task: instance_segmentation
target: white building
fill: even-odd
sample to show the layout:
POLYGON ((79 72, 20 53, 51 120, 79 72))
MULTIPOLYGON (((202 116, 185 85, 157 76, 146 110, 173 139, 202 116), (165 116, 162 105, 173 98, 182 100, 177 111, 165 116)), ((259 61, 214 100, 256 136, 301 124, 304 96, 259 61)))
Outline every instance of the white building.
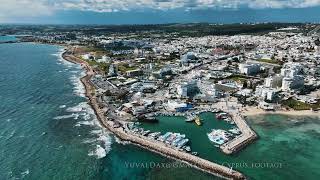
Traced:
POLYGON ((143 57, 144 55, 144 50, 142 49, 135 48, 133 52, 133 54, 137 57, 143 57))
POLYGON ((83 59, 88 60, 94 60, 95 59, 93 55, 88 53, 89 54, 85 54, 81 56, 83 59))
POLYGON ((255 94, 257 97, 261 97, 264 100, 273 101, 276 96, 277 90, 274 88, 267 88, 263 86, 257 86, 256 89, 255 94))
POLYGON ((198 91, 198 89, 197 82, 195 81, 190 81, 192 82, 188 82, 182 83, 183 84, 177 86, 177 94, 182 97, 187 97, 195 95, 198 91))
POLYGON ((108 75, 111 76, 116 76, 118 72, 118 69, 116 65, 114 64, 110 64, 109 69, 108 75))
POLYGON ((191 52, 189 52, 181 57, 181 62, 182 64, 195 63, 199 61, 195 53, 191 52))
POLYGON ((265 86, 270 88, 274 88, 281 87, 282 85, 282 81, 283 77, 279 75, 275 75, 277 76, 272 76, 265 78, 265 86))
POLYGON ((260 108, 267 111, 270 111, 275 109, 274 105, 269 103, 264 102, 260 102, 258 106, 260 108))
POLYGON ((176 111, 176 108, 187 107, 187 104, 185 103, 177 103, 179 102, 169 100, 165 105, 166 110, 171 111, 176 111))
POLYGON ((303 66, 299 63, 289 62, 285 64, 281 70, 281 75, 284 77, 282 81, 282 85, 281 89, 284 91, 289 91, 293 89, 297 89, 303 87, 304 85, 304 78, 301 74, 303 70, 303 66))
POLYGON ((100 58, 102 59, 98 59, 97 62, 106 63, 110 63, 111 62, 111 58, 105 55, 104 55, 100 58))
POLYGON ((303 66, 299 63, 289 62, 284 64, 282 69, 281 70, 281 75, 284 77, 293 77, 293 76, 301 74, 302 70, 303 70, 303 66))
POLYGON ((304 85, 304 77, 300 75, 296 75, 293 77, 287 77, 283 78, 282 83, 282 88, 280 88, 284 91, 289 91, 293 89, 297 89, 303 87, 304 85))
POLYGON ((243 63, 245 64, 241 64, 240 63, 239 68, 240 73, 248 75, 253 75, 259 73, 261 69, 261 65, 257 63, 253 63, 249 64, 247 63, 243 63))

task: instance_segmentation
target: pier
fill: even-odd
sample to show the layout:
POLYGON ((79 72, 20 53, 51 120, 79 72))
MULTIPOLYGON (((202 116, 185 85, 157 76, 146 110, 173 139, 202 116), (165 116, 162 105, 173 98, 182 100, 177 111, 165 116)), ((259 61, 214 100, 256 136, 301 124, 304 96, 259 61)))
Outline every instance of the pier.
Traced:
POLYGON ((243 133, 230 141, 220 146, 220 148, 223 152, 227 154, 231 154, 237 152, 253 141, 258 137, 256 133, 248 126, 244 118, 238 113, 231 113, 230 115, 239 129, 239 130, 243 133))
POLYGON ((83 65, 87 72, 85 76, 81 78, 81 81, 84 85, 86 90, 86 96, 88 97, 90 104, 94 110, 97 117, 101 125, 106 128, 112 132, 121 139, 132 143, 140 146, 149 150, 160 154, 173 159, 179 160, 205 172, 227 179, 246 179, 244 175, 239 172, 218 164, 184 152, 178 150, 168 146, 163 143, 155 141, 150 140, 146 138, 131 134, 125 131, 122 126, 115 126, 117 122, 108 120, 105 116, 105 110, 101 109, 98 104, 97 98, 94 94, 94 87, 90 81, 91 77, 95 74, 91 67, 87 63, 76 57, 72 55, 65 52, 63 55, 64 59, 74 63, 79 63, 83 65))

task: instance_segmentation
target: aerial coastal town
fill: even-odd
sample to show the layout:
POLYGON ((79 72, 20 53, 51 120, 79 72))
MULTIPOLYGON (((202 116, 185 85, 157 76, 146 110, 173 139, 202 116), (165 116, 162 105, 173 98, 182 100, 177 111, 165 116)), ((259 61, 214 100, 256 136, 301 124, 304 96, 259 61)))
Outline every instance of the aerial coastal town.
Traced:
POLYGON ((258 140, 258 136, 245 120, 246 116, 265 113, 277 113, 316 114, 320 109, 320 70, 317 66, 320 62, 320 42, 317 34, 320 28, 316 25, 287 25, 263 32, 214 35, 203 35, 197 36, 174 32, 162 32, 146 30, 139 32, 114 32, 106 34, 80 31, 36 32, 22 36, 21 41, 37 42, 63 45, 65 50, 62 56, 67 60, 81 64, 87 71, 87 76, 81 79, 86 87, 88 97, 102 124, 121 138, 161 154, 181 160, 210 173, 219 174, 223 177, 244 180, 245 176, 235 170, 207 161, 199 157, 201 153, 193 150, 191 146, 192 142, 188 136, 180 132, 156 132, 143 128, 143 124, 157 124, 162 123, 158 116, 185 117, 185 122, 200 128, 206 125, 201 118, 202 113, 213 113, 216 121, 222 121, 231 126, 227 129, 212 129, 206 134, 209 142, 216 148, 226 154, 234 154, 258 140))

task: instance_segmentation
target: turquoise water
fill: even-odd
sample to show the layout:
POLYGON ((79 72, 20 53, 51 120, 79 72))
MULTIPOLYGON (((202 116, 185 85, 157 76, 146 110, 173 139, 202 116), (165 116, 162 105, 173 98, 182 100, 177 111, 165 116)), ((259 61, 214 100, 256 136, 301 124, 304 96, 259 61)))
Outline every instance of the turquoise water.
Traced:
MULTIPOLYGON (((59 57, 60 47, 25 43, 16 44, 0 44, 0 131, 0 179, 85 179, 217 179, 209 175, 188 167, 176 168, 157 167, 157 168, 128 167, 127 163, 173 163, 173 161, 156 154, 132 145, 123 145, 111 135, 100 128, 94 115, 87 103, 79 78, 83 72, 78 66, 65 62, 59 57)), ((320 119, 306 118, 295 118, 297 121, 291 121, 289 117, 272 115, 255 117, 248 120, 260 137, 260 139, 238 154, 231 156, 226 156, 212 146, 206 150, 208 154, 205 158, 214 160, 222 164, 231 165, 225 163, 246 163, 277 162, 282 163, 282 168, 265 168, 239 167, 235 168, 255 179, 316 179, 320 176, 319 169, 320 159, 319 155, 320 149, 320 119)), ((214 123, 206 127, 213 120, 209 113, 205 118, 202 132, 210 131, 211 126, 226 126, 214 123)), ((207 139, 199 138, 199 151, 201 146, 206 147, 207 139)), ((182 131, 184 127, 179 126, 180 122, 170 119, 173 124, 182 131)), ((189 131, 196 134, 195 128, 200 128, 190 123, 189 131)), ((167 128, 172 124, 168 121, 160 128, 167 128)))
POLYGON ((199 115, 202 122, 202 126, 199 126, 194 123, 186 122, 184 117, 162 116, 158 117, 160 123, 156 125, 152 123, 143 123, 141 126, 145 129, 150 130, 154 132, 160 132, 163 134, 166 132, 178 132, 186 135, 186 136, 190 141, 189 145, 193 151, 198 152, 200 157, 211 160, 217 161, 220 157, 224 157, 224 154, 216 147, 214 145, 208 138, 207 133, 210 133, 214 129, 222 129, 227 130, 236 127, 222 120, 217 120, 214 113, 203 113, 199 115))
POLYGON ((11 41, 15 41, 18 39, 14 36, 0 36, 0 42, 6 42, 11 41))
POLYGON ((254 130, 259 134, 260 138, 255 142, 235 155, 225 155, 209 141, 206 135, 212 128, 221 129, 228 129, 230 126, 221 121, 216 120, 212 113, 205 113, 200 116, 204 123, 203 126, 197 126, 193 123, 187 123, 183 117, 159 117, 159 124, 152 124, 144 123, 141 125, 143 128, 164 133, 169 131, 174 132, 180 132, 186 135, 191 141, 190 145, 193 151, 197 151, 200 157, 207 159, 240 171, 252 179, 317 179, 320 175, 320 154, 317 152, 320 152, 320 119, 307 117, 303 118, 291 117, 275 115, 248 117, 248 121, 254 130))
POLYGON ((268 168, 264 167, 248 168, 240 168, 241 170, 255 179, 313 179, 319 179, 320 175, 320 154, 317 152, 320 152, 320 118, 302 117, 292 117, 276 115, 269 115, 267 116, 258 116, 249 118, 248 121, 256 132, 260 135, 260 139, 233 158, 227 158, 229 162, 233 161, 238 162, 248 162, 249 164, 262 162, 279 163, 283 164, 281 168, 268 168))

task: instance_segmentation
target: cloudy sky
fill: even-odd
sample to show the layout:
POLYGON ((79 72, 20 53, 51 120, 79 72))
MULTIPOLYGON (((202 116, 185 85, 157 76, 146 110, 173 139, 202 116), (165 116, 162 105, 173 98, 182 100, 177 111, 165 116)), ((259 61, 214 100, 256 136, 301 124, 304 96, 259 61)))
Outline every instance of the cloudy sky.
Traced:
POLYGON ((0 0, 0 23, 15 23, 58 24, 149 24, 151 23, 194 22, 231 23, 240 22, 313 22, 320 22, 320 0, 0 0))

